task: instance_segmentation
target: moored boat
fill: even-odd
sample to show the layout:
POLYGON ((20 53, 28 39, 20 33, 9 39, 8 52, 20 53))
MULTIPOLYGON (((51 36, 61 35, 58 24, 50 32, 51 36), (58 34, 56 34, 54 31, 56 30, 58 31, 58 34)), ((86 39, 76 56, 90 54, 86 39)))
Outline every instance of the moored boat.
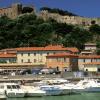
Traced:
POLYGON ((13 98, 20 97, 24 97, 25 96, 25 92, 21 89, 20 85, 15 83, 0 83, 0 90, 4 93, 6 93, 4 94, 8 97, 15 97, 13 98))

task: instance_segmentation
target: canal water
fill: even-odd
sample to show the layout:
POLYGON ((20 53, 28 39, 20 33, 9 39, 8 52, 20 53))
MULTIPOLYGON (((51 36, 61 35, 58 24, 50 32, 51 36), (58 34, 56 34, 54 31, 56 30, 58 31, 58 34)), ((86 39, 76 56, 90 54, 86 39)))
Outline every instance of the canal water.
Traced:
POLYGON ((49 96, 39 97, 25 98, 9 98, 6 100, 100 100, 100 93, 84 93, 82 94, 77 94, 71 95, 57 96, 49 96))

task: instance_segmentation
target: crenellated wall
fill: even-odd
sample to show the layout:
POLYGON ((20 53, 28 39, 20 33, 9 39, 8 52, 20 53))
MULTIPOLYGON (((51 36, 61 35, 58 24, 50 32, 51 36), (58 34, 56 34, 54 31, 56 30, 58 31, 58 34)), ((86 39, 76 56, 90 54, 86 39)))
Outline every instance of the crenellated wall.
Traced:
POLYGON ((51 18, 55 20, 60 23, 64 23, 68 24, 79 25, 90 26, 92 21, 95 21, 96 24, 100 24, 100 19, 98 18, 89 18, 77 16, 66 16, 68 15, 64 16, 60 15, 61 14, 54 13, 50 13, 46 10, 42 10, 39 15, 40 18, 41 16, 44 20, 48 20, 46 19, 51 18))

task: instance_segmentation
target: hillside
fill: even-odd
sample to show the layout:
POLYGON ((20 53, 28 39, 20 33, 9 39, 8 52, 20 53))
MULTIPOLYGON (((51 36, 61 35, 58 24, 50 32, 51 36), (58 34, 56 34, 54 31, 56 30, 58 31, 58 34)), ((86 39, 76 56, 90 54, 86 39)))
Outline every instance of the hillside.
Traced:
POLYGON ((58 23, 58 22, 52 19, 49 19, 45 21, 43 19, 39 18, 33 13, 29 14, 24 14, 20 16, 15 19, 10 19, 5 16, 0 17, 0 49, 7 48, 19 47, 28 46, 45 46, 49 44, 63 44, 64 46, 73 47, 71 46, 81 49, 83 48, 84 43, 89 42, 94 42, 98 44, 98 47, 100 47, 100 26, 96 24, 93 24, 88 30, 83 27, 78 26, 69 24, 62 23, 58 23))

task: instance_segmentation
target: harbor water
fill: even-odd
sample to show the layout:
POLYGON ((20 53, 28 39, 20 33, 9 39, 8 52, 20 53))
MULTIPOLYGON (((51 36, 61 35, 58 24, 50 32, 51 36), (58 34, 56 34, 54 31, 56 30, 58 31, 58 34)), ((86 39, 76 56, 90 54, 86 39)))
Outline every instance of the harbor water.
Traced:
POLYGON ((39 97, 25 98, 9 98, 6 100, 100 100, 100 93, 83 93, 81 94, 75 94, 71 95, 57 96, 49 96, 39 97))

